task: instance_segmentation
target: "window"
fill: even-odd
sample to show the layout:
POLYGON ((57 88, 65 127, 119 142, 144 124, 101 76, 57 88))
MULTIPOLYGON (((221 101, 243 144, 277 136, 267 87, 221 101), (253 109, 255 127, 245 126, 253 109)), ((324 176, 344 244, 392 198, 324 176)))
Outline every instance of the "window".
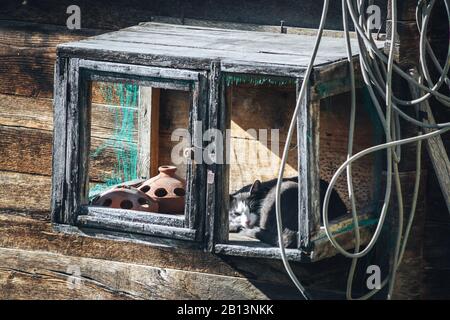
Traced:
MULTIPOLYGON (((201 240, 205 216, 204 212, 205 194, 203 190, 206 168, 202 162, 197 163, 190 155, 203 146, 194 144, 195 136, 205 130, 207 83, 205 73, 183 70, 128 65, 72 58, 68 60, 60 60, 56 71, 60 81, 68 75, 67 105, 64 100, 55 100, 55 138, 53 188, 53 216, 55 222, 85 227, 183 240, 201 240), (175 170, 181 184, 167 191, 163 186, 153 191, 145 181, 158 174, 158 170, 171 173, 175 170), (184 199, 177 207, 167 205, 163 198, 170 195, 184 199), (67 62, 67 73, 61 72, 67 62)), ((65 86, 56 89, 63 91, 65 86)))
MULTIPOLYGON (((215 253, 251 257, 280 258, 278 246, 240 234, 228 231, 228 214, 231 194, 257 180, 266 181, 277 178, 282 153, 291 116, 295 108, 296 94, 302 79, 226 73, 223 77, 223 94, 221 104, 226 111, 226 119, 223 123, 223 131, 229 130, 225 153, 229 156, 222 172, 223 179, 219 188, 223 193, 222 208, 218 210, 222 215, 214 245, 215 253)), ((322 181, 328 182, 341 163, 345 161, 348 129, 349 99, 349 91, 333 92, 317 92, 321 87, 321 83, 311 86, 298 118, 297 131, 294 135, 285 170, 285 177, 299 178, 298 203, 289 204, 298 210, 298 242, 285 251, 289 259, 297 261, 315 261, 336 254, 321 227, 321 203, 322 181)), ((370 227, 378 221, 371 216, 377 202, 376 193, 377 177, 381 168, 375 165, 375 171, 367 170, 378 157, 368 157, 361 162, 354 165, 353 170, 355 182, 361 188, 355 188, 361 225, 369 228, 362 228, 363 243, 368 238, 370 227)), ((355 144, 355 153, 374 144, 381 131, 376 132, 370 115, 364 107, 363 90, 358 90, 358 108, 355 144)), ((340 240, 348 247, 352 247, 351 238, 345 235, 352 232, 352 224, 350 214, 346 181, 344 177, 339 180, 335 190, 344 203, 343 211, 331 220, 333 231, 342 236, 340 240)))
MULTIPOLYGON (((125 30, 59 46, 55 76, 55 120, 53 158, 52 218, 56 224, 86 230, 97 230, 126 238, 133 237, 176 240, 214 253, 252 257, 279 258, 279 250, 275 245, 229 232, 229 195, 258 179, 264 181, 274 179, 277 175, 288 127, 309 59, 304 52, 310 52, 315 38, 305 35, 282 35, 268 33, 146 23, 125 30), (146 180, 171 167, 175 165, 177 175, 185 181, 184 188, 167 190, 147 189, 146 180), (162 198, 170 192, 185 199, 181 210, 162 209, 156 197, 162 198), (108 190, 123 185, 133 193, 132 200, 108 197, 108 190)), ((345 157, 350 89, 345 49, 334 38, 323 39, 329 49, 318 55, 308 90, 297 119, 297 136, 292 142, 285 177, 298 177, 298 200, 291 203, 295 210, 296 240, 287 252, 288 258, 297 261, 314 261, 335 254, 321 227, 321 179, 327 181, 345 157)), ((374 166, 377 172, 366 172, 369 164, 361 162, 353 166, 355 185, 361 186, 356 195, 362 204, 360 224, 364 227, 373 225, 377 218, 370 215, 377 202, 375 186, 380 175, 380 166, 374 166)), ((364 107, 364 99, 358 99, 357 128, 354 152, 370 146, 377 134, 364 107)), ((352 247, 352 223, 347 214, 332 222, 335 232, 341 234, 344 248, 352 247)), ((345 182, 340 180, 335 190, 343 199, 347 199, 345 182)), ((371 232, 362 227, 362 244, 371 232)))

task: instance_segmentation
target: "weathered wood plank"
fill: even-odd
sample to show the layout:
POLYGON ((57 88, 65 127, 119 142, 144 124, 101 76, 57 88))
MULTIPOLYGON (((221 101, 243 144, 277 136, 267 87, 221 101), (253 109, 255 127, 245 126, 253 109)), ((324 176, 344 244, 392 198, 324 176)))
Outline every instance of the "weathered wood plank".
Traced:
POLYGON ((138 130, 138 173, 139 177, 144 177, 149 178, 158 174, 159 144, 160 103, 160 90, 155 88, 141 86, 139 89, 138 130))
MULTIPOLYGON (((280 249, 275 247, 270 248, 264 247, 257 247, 253 246, 230 243, 231 244, 216 244, 215 248, 215 252, 219 254, 229 255, 234 256, 240 256, 250 258, 260 258, 277 259, 281 259, 280 249)), ((305 258, 302 252, 296 249, 286 249, 286 254, 289 260, 301 262, 309 258, 305 258)))
POLYGON ((238 276, 239 272, 212 255, 203 253, 199 250, 185 249, 175 249, 171 246, 157 243, 153 244, 116 238, 108 238, 88 233, 62 232, 56 231, 48 221, 41 221, 30 218, 29 212, 25 212, 27 217, 19 216, 19 211, 8 213, 2 209, 0 216, 0 246, 4 248, 15 248, 19 249, 44 251, 61 254, 131 263, 144 264, 164 268, 173 268, 190 271, 215 273, 231 276, 238 276))
MULTIPOLYGON (((52 157, 52 178, 51 201, 51 209, 52 215, 57 222, 60 218, 60 214, 64 211, 64 203, 63 199, 64 195, 65 182, 66 146, 66 133, 67 115, 68 93, 69 64, 67 59, 62 58, 58 58, 55 65, 54 86, 53 117, 54 119, 52 157)), ((22 144, 20 148, 25 147, 22 144)), ((44 144, 38 144, 42 146, 44 144)))
POLYGON ((162 225, 149 225, 148 222, 134 221, 132 219, 128 220, 117 219, 116 217, 92 215, 79 215, 77 221, 77 225, 84 227, 124 232, 129 233, 134 233, 166 238, 184 240, 195 240, 196 236, 195 230, 184 228, 180 228, 162 225))
MULTIPOLYGON (((19 127, 44 130, 49 131, 53 131, 53 111, 52 100, 43 98, 34 98, 11 95, 0 94, 0 126, 19 127)), ((111 138, 111 134, 114 132, 115 116, 114 109, 119 107, 117 105, 107 104, 93 103, 91 107, 92 120, 91 121, 91 136, 97 138, 111 138)), ((165 133, 171 134, 167 130, 165 133)))
POLYGON ((0 209, 12 212, 16 211, 23 212, 28 212, 31 216, 35 216, 39 218, 48 218, 50 209, 51 181, 50 177, 37 175, 23 174, 11 172, 0 171, 0 209))
POLYGON ((13 0, 5 0, 0 11, 0 16, 2 20, 7 20, 24 21, 21 23, 28 23, 33 22, 38 26, 41 24, 57 25, 67 29, 67 31, 75 34, 82 33, 84 29, 90 28, 112 30, 134 25, 140 22, 149 20, 152 15, 156 13, 157 6, 153 3, 147 4, 136 2, 133 5, 121 3, 110 3, 106 14, 104 10, 108 2, 99 2, 93 3, 87 0, 78 1, 76 4, 80 7, 82 15, 81 30, 68 30, 66 25, 69 14, 66 14, 67 8, 74 3, 67 0, 56 1, 52 0, 46 0, 38 3, 32 2, 28 2, 24 3, 13 0))
POLYGON ((0 21, 0 80, 0 93, 14 94, 23 96, 42 97, 51 98, 53 91, 53 75, 54 63, 56 56, 56 45, 66 42, 79 40, 102 32, 104 31, 86 29, 76 32, 72 32, 65 27, 61 26, 48 25, 13 21, 0 21))
MULTIPOLYGON (((52 151, 52 132, 45 130, 40 130, 18 127, 0 126, 0 134, 3 140, 0 149, 0 170, 43 175, 51 175, 52 151)), ((102 151, 101 155, 90 159, 91 165, 89 173, 91 181, 104 181, 106 177, 110 176, 117 166, 117 152, 122 150, 121 140, 116 140, 114 145, 109 145, 102 151)), ((106 144, 107 139, 92 138, 92 149, 100 148, 106 144)), ((161 139, 164 141, 170 140, 170 135, 166 134, 162 134, 161 139)))
MULTIPOLYGON (((312 235, 320 228, 320 207, 319 180, 320 176, 319 172, 319 141, 320 137, 319 133, 320 117, 320 101, 312 100, 310 87, 308 87, 301 103, 301 107, 297 119, 298 145, 300 150, 305 150, 298 153, 298 161, 299 179, 302 183, 299 184, 299 241, 298 245, 300 249, 310 250, 312 235)), ((300 92, 301 83, 301 79, 298 79, 297 86, 297 92, 300 92)))
MULTIPOLYGON (((12 127, 0 126, 0 134, 2 138, 2 143, 0 149, 0 170, 5 170, 15 172, 49 175, 51 174, 52 144, 52 135, 51 131, 30 129, 19 127, 12 127)), ((62 158, 62 165, 64 164, 62 158)))
MULTIPOLYGON (((348 215, 342 218, 337 221, 333 221, 330 228, 333 234, 335 235, 338 242, 345 250, 351 250, 354 246, 354 232, 352 227, 353 223, 352 218, 348 215)), ((336 249, 329 240, 324 230, 322 229, 312 237, 313 249, 310 253, 311 262, 315 262, 332 257, 339 254, 336 249)), ((374 228, 378 220, 376 219, 371 219, 372 214, 360 213, 358 216, 360 225, 361 245, 366 245, 372 236, 374 228)))
MULTIPOLYGON (((439 183, 441 187, 441 191, 442 193, 449 212, 450 214, 450 162, 449 157, 443 142, 442 137, 438 136, 426 140, 427 150, 429 155, 439 183)), ((425 112, 427 119, 425 119, 425 122, 431 124, 436 124, 432 111, 428 103, 426 102, 421 105, 421 111, 425 112)), ((430 130, 425 129, 425 132, 430 132, 430 130)))
MULTIPOLYGON (((62 211, 58 213, 52 211, 54 222, 58 223, 73 224, 76 222, 76 217, 82 204, 81 201, 82 196, 81 194, 83 181, 81 180, 82 174, 80 170, 85 165, 80 161, 85 158, 81 156, 88 146, 85 140, 80 139, 87 126, 89 130, 89 124, 81 121, 84 117, 82 114, 88 112, 85 105, 81 106, 79 101, 84 101, 80 94, 80 88, 79 59, 71 58, 68 63, 68 81, 70 84, 68 91, 68 101, 66 121, 66 153, 65 157, 66 161, 64 178, 63 180, 66 187, 61 198, 64 202, 62 211)), ((59 159, 54 159, 54 161, 59 161, 59 159)))
POLYGON ((132 210, 116 209, 108 208, 104 207, 88 206, 82 209, 82 212, 90 216, 102 218, 106 218, 121 221, 136 222, 140 222, 150 224, 162 225, 181 228, 184 226, 184 216, 180 215, 175 215, 156 213, 144 213, 132 210))
MULTIPOLYGON (((225 63, 240 65, 267 67, 268 75, 276 67, 290 73, 292 68, 298 68, 298 77, 302 69, 306 68, 315 38, 313 36, 278 34, 197 27, 152 23, 142 25, 88 39, 82 42, 74 42, 58 46, 58 51, 63 55, 73 55, 83 58, 99 60, 105 60, 128 63, 132 60, 138 62, 162 66, 168 66, 169 61, 172 68, 200 69, 209 70, 209 63, 217 59, 225 63)), ((321 64, 345 58, 346 54, 341 44, 342 40, 329 37, 325 37, 322 42, 324 49, 319 52, 315 63, 321 64)), ((356 42, 353 40, 354 49, 357 53, 356 42)))
POLYGON ((0 94, 0 125, 9 126, 17 126, 35 129, 52 130, 53 126, 52 100, 48 99, 34 98, 23 97, 11 95, 0 94))
MULTIPOLYGON (((205 19, 182 18, 162 16, 153 16, 151 20, 153 22, 173 24, 196 26, 202 27, 237 30, 254 31, 260 32, 281 33, 281 25, 274 25, 232 22, 228 21, 207 20, 205 19)), ((305 28, 290 26, 284 26, 287 34, 294 34, 309 35, 313 36, 317 34, 317 30, 313 28, 305 28)), ((327 37, 332 37, 343 38, 344 34, 343 31, 335 30, 324 30, 323 34, 327 37)), ((351 38, 356 38, 356 32, 350 32, 351 38)), ((141 23, 140 25, 145 25, 145 23, 141 23)))
MULTIPOLYGON (((224 181, 227 178, 223 175, 226 164, 218 164, 218 159, 223 159, 223 148, 225 139, 222 134, 222 137, 214 136, 210 138, 214 146, 209 148, 208 159, 207 183, 206 190, 207 196, 205 237, 207 250, 213 251, 215 243, 223 243, 227 241, 228 236, 226 227, 228 224, 227 217, 228 213, 224 210, 223 202, 226 201, 227 193, 223 189, 224 181)), ((211 72, 209 76, 209 115, 208 125, 209 129, 221 130, 221 133, 225 131, 224 113, 226 113, 224 109, 224 104, 221 100, 222 79, 220 72, 220 63, 216 62, 211 67, 211 72)))
MULTIPOLYGON (((281 261, 269 259, 250 259, 242 257, 222 256, 217 256, 187 247, 183 249, 174 247, 164 241, 144 242, 137 236, 132 239, 111 233, 108 236, 99 232, 75 231, 67 230, 63 233, 55 231, 51 224, 46 221, 40 221, 24 217, 18 216, 19 212, 13 214, 1 212, 0 217, 0 247, 7 248, 29 250, 105 260, 146 265, 161 268, 167 268, 237 277, 245 277, 251 281, 256 280, 269 282, 289 287, 291 283, 285 272, 281 261)), ((304 265, 292 264, 293 269, 314 288, 339 288, 337 277, 345 270, 347 260, 337 257, 330 261, 333 266, 330 270, 328 262, 318 262, 313 265, 304 265)), ((29 212, 23 213, 28 216, 29 212)))
MULTIPOLYGON (((228 54, 239 51, 239 48, 244 48, 251 53, 261 52, 262 53, 279 54, 296 56, 302 60, 311 53, 298 48, 299 45, 310 45, 314 40, 314 36, 299 35, 291 36, 266 33, 259 33, 225 29, 203 28, 188 26, 171 27, 174 25, 148 23, 105 34, 98 37, 96 39, 107 41, 122 41, 128 43, 136 43, 144 45, 161 45, 173 47, 190 47, 195 50, 199 49, 206 50, 224 50, 228 54), (298 40, 304 40, 303 44, 294 42, 298 40), (302 39, 299 37, 306 37, 302 39)), ((323 37, 324 45, 334 45, 335 39, 330 37, 323 37)), ((331 56, 331 53, 322 53, 321 59, 327 55, 331 56)), ((351 42, 355 49, 355 42, 351 42)))
POLYGON ((265 299, 269 297, 263 292, 268 289, 274 290, 274 287, 266 283, 253 283, 248 280, 240 278, 233 278, 203 273, 203 274, 170 269, 162 269, 153 267, 127 264, 111 261, 65 256, 57 254, 10 249, 0 249, 0 291, 3 299, 33 298, 37 297, 51 299, 59 298, 72 299, 98 298, 103 299, 120 298, 145 299, 265 299))
MULTIPOLYGON (((137 113, 138 111, 138 136, 137 145, 138 151, 137 175, 141 178, 151 178, 151 160, 155 159, 151 155, 152 146, 158 143, 159 138, 152 141, 151 136, 151 129, 154 129, 154 126, 158 126, 159 122, 153 124, 152 117, 154 113, 152 107, 156 101, 157 104, 155 108, 159 109, 159 98, 154 100, 153 93, 153 89, 150 87, 145 87, 139 86, 139 95, 137 113)), ((157 150, 159 149, 157 145, 157 150)))
MULTIPOLYGON (((315 99, 322 99, 349 92, 351 87, 349 69, 347 60, 341 60, 327 64, 318 66, 313 69, 312 82, 313 91, 312 94, 315 99)), ((354 57, 353 60, 355 76, 355 84, 357 88, 363 87, 363 81, 358 57, 354 57)))
POLYGON ((198 81, 199 77, 199 73, 193 71, 176 69, 162 68, 150 67, 126 64, 114 63, 80 59, 80 68, 96 72, 100 72, 115 73, 127 75, 138 76, 153 78, 160 80, 164 79, 169 80, 175 80, 198 81))
POLYGON ((209 95, 208 92, 208 77, 204 74, 199 74, 199 81, 194 84, 191 94, 191 107, 189 113, 189 124, 190 142, 194 152, 194 159, 188 159, 186 179, 187 191, 185 202, 186 227, 197 230, 197 240, 204 241, 204 233, 206 214, 206 181, 207 167, 203 160, 203 147, 205 143, 202 138, 208 124, 209 95))
MULTIPOLYGON (((158 169, 159 165, 159 156, 160 142, 159 138, 161 134, 160 125, 160 101, 161 91, 153 87, 151 97, 150 122, 150 151, 149 155, 150 159, 149 173, 149 177, 155 176, 159 173, 158 169)), ((183 174, 184 176, 184 170, 182 170, 183 174)), ((164 140, 161 144, 165 143, 164 140)), ((172 109, 172 113, 175 113, 172 109)))
MULTIPOLYGON (((444 144, 441 136, 437 136, 426 140, 427 151, 436 174, 437 179, 440 185, 441 189, 447 208, 450 214, 450 163, 449 156, 444 144)), ((419 104, 419 109, 422 114, 422 121, 428 124, 435 125, 436 123, 432 110, 428 101, 425 101, 419 104)), ((423 95, 423 91, 412 85, 409 86, 412 97, 417 99, 423 95)), ((411 74, 416 80, 420 78, 417 69, 412 69, 411 74)), ((424 132, 427 133, 433 131, 424 127, 424 132)))

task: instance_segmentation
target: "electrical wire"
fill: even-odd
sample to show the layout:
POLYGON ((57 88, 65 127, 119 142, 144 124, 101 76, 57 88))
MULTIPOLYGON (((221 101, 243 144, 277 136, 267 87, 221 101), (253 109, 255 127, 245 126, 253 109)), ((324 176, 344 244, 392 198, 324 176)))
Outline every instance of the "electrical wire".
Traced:
POLYGON ((324 3, 318 32, 309 64, 305 74, 305 79, 302 84, 292 119, 290 124, 284 149, 277 182, 276 187, 276 216, 278 239, 281 257, 285 268, 289 276, 304 298, 308 300, 309 298, 303 286, 294 273, 287 258, 282 237, 282 232, 283 228, 282 225, 280 201, 281 189, 281 185, 282 181, 287 158, 292 138, 295 128, 297 116, 305 96, 308 83, 307 79, 310 77, 314 64, 315 59, 317 54, 325 25, 329 4, 329 0, 324 0, 324 3))
MULTIPOLYGON (((415 106, 418 115, 418 105, 433 97, 446 107, 450 107, 450 98, 438 91, 444 83, 450 87, 450 80, 447 75, 450 68, 450 64, 446 63, 444 67, 440 65, 426 35, 435 0, 419 0, 416 9, 417 26, 420 33, 420 77, 415 72, 407 73, 394 63, 394 50, 397 33, 397 0, 391 0, 392 28, 389 53, 387 57, 378 48, 372 37, 372 32, 366 26, 364 0, 342 0, 342 10, 344 35, 350 72, 351 102, 347 152, 347 159, 337 170, 332 177, 325 195, 322 212, 325 232, 329 240, 338 252, 352 260, 347 280, 346 298, 352 300, 352 285, 358 259, 364 257, 372 250, 380 236, 389 209, 393 176, 396 190, 398 219, 396 239, 391 267, 388 274, 379 287, 356 299, 369 299, 389 283, 387 298, 391 300, 395 284, 396 272, 403 258, 416 210, 420 182, 422 141, 442 134, 450 130, 450 123, 429 124, 412 117, 397 106, 401 105, 405 107, 415 106), (385 195, 377 226, 368 244, 360 251, 361 241, 352 180, 352 163, 367 155, 385 149, 387 170, 385 195), (349 14, 355 27, 359 48, 360 63, 363 79, 384 131, 386 142, 363 150, 353 155, 353 147, 356 107, 356 89, 348 23, 349 14), (354 232, 354 252, 349 252, 340 246, 331 231, 328 216, 328 209, 331 193, 339 177, 346 170, 347 186, 351 207, 354 232), (401 160, 401 146, 409 143, 416 143, 416 173, 411 208, 405 231, 404 228, 404 207, 398 165, 401 160), (412 100, 404 100, 395 96, 392 89, 392 80, 394 73, 406 80, 411 88, 417 88, 420 95, 412 96, 412 100), (400 117, 418 127, 437 130, 424 134, 419 130, 417 136, 401 139, 400 117), (427 65, 426 54, 428 54, 435 67, 440 73, 439 79, 433 84, 427 65), (385 102, 384 110, 380 105, 379 98, 385 102), (358 9, 353 8, 356 2, 358 9), (423 79, 428 83, 423 85, 423 79)), ((285 166, 298 114, 308 86, 310 76, 321 40, 329 3, 329 0, 325 0, 314 49, 303 81, 289 128, 281 161, 276 188, 276 214, 278 237, 281 256, 288 275, 304 297, 308 298, 304 288, 290 267, 282 240, 282 232, 280 196, 281 185, 285 166)), ((444 1, 450 25, 450 9, 449 0, 444 1)), ((449 43, 446 62, 450 61, 450 45, 449 43)))

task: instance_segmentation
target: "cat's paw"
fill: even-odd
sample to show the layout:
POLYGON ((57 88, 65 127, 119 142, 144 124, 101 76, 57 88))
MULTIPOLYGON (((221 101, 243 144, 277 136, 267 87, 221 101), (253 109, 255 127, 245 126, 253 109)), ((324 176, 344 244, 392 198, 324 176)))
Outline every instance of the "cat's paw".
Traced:
POLYGON ((229 232, 233 233, 237 233, 237 232, 241 231, 242 227, 240 224, 238 224, 230 223, 229 226, 229 232))
POLYGON ((254 228, 249 229, 245 228, 241 229, 239 233, 240 234, 247 237, 254 238, 256 239, 258 234, 260 230, 260 228, 256 227, 254 228))

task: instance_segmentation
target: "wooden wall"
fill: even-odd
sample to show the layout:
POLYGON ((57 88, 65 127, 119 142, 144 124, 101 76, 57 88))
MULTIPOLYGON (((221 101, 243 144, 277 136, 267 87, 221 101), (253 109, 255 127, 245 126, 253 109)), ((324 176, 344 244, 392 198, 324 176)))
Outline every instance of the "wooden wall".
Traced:
MULTIPOLYGON (((26 298, 71 299, 106 298, 110 299, 125 298, 135 299, 148 298, 275 298, 298 297, 280 262, 261 260, 250 263, 240 258, 222 258, 192 250, 177 251, 163 246, 153 247, 136 242, 124 242, 57 232, 52 228, 49 217, 51 168, 53 65, 55 57, 55 46, 59 43, 75 40, 149 20, 152 15, 167 15, 187 17, 257 23, 276 24, 283 18, 288 25, 315 27, 319 18, 321 2, 301 1, 246 1, 245 5, 236 1, 190 1, 191 5, 179 10, 183 1, 146 1, 30 0, 3 0, 0 7, 0 299, 26 298), (79 4, 82 10, 82 31, 70 31, 65 27, 66 9, 69 4, 79 4), (198 272, 207 273, 201 279, 198 272)), ((427 242, 424 248, 427 252, 425 292, 421 297, 449 297, 448 283, 449 267, 444 253, 450 245, 444 241, 436 241, 434 235, 439 232, 443 240, 450 227, 441 206, 433 214, 427 225, 427 242)), ((309 266, 295 266, 296 272, 315 290, 322 288, 334 290, 344 286, 348 259, 337 257, 326 263, 322 262, 309 266)), ((338 5, 333 3, 330 27, 340 28, 338 5)), ((439 196, 433 203, 443 203, 439 196)))
MULTIPOLYGON (((319 165, 321 178, 329 182, 336 171, 347 158, 347 153, 350 107, 350 95, 346 93, 327 98, 321 101, 320 114, 320 138, 319 165)), ((375 156, 371 155, 364 158, 354 163, 352 167, 355 199, 359 210, 367 210, 373 203, 377 185, 376 175, 380 174, 381 169, 376 167, 375 156)), ((357 106, 353 152, 356 153, 374 145, 379 137, 380 133, 375 130, 371 117, 367 111, 367 107, 361 93, 362 90, 358 90, 357 101, 357 106)), ((348 189, 345 174, 342 174, 336 184, 336 190, 346 204, 347 208, 351 208, 348 193, 348 189)))
MULTIPOLYGON (((178 298, 232 298, 255 299, 299 297, 279 262, 268 260, 249 261, 239 258, 222 258, 195 250, 176 250, 162 246, 148 246, 139 241, 125 242, 74 233, 61 233, 54 230, 49 217, 51 176, 53 72, 56 45, 145 21, 154 13, 144 2, 75 1, 82 6, 82 31, 69 31, 65 25, 67 1, 27 1, 25 6, 21 1, 3 0, 0 9, 0 299, 78 299, 105 298, 109 299, 178 298)), ((295 266, 297 273, 305 277, 312 288, 325 288, 333 290, 342 285, 340 274, 345 274, 344 267, 329 269, 325 263, 307 267, 295 266)), ((100 123, 94 123, 97 142, 102 142, 108 129, 100 123)), ((332 262, 342 267, 347 261, 337 256, 332 262)), ((162 94, 160 99, 171 105, 170 97, 162 94)))
MULTIPOLYGON (((292 26, 308 28, 316 28, 321 16, 323 2, 306 0, 248 0, 244 2, 236 0, 223 1, 219 0, 211 0, 207 1, 197 0, 184 1, 180 0, 154 0, 150 1, 130 0, 125 2, 120 0, 103 0, 97 1, 79 0, 13 0, 4 0, 0 9, 0 19, 27 21, 33 21, 52 24, 64 25, 67 18, 65 13, 68 6, 74 4, 78 5, 81 9, 83 17, 82 28, 118 29, 144 21, 149 21, 151 16, 167 16, 172 17, 222 21, 253 24, 272 25, 279 26, 282 19, 285 26, 292 26)), ((333 29, 342 30, 341 13, 341 2, 331 1, 328 16, 327 29, 333 29)), ((375 0, 382 10, 382 16, 385 16, 386 0, 375 0)))
MULTIPOLYGON (((290 87, 262 85, 234 85, 227 88, 227 104, 231 108, 230 139, 230 179, 229 188, 231 193, 257 180, 266 181, 277 178, 281 158, 291 117, 295 107, 295 87, 290 87), (270 129, 278 129, 278 133, 272 133, 270 129), (260 131, 266 129, 267 137, 260 131)), ((296 144, 296 132, 291 143, 291 149, 285 171, 285 177, 297 176, 298 172, 297 159, 298 148, 296 144)))

